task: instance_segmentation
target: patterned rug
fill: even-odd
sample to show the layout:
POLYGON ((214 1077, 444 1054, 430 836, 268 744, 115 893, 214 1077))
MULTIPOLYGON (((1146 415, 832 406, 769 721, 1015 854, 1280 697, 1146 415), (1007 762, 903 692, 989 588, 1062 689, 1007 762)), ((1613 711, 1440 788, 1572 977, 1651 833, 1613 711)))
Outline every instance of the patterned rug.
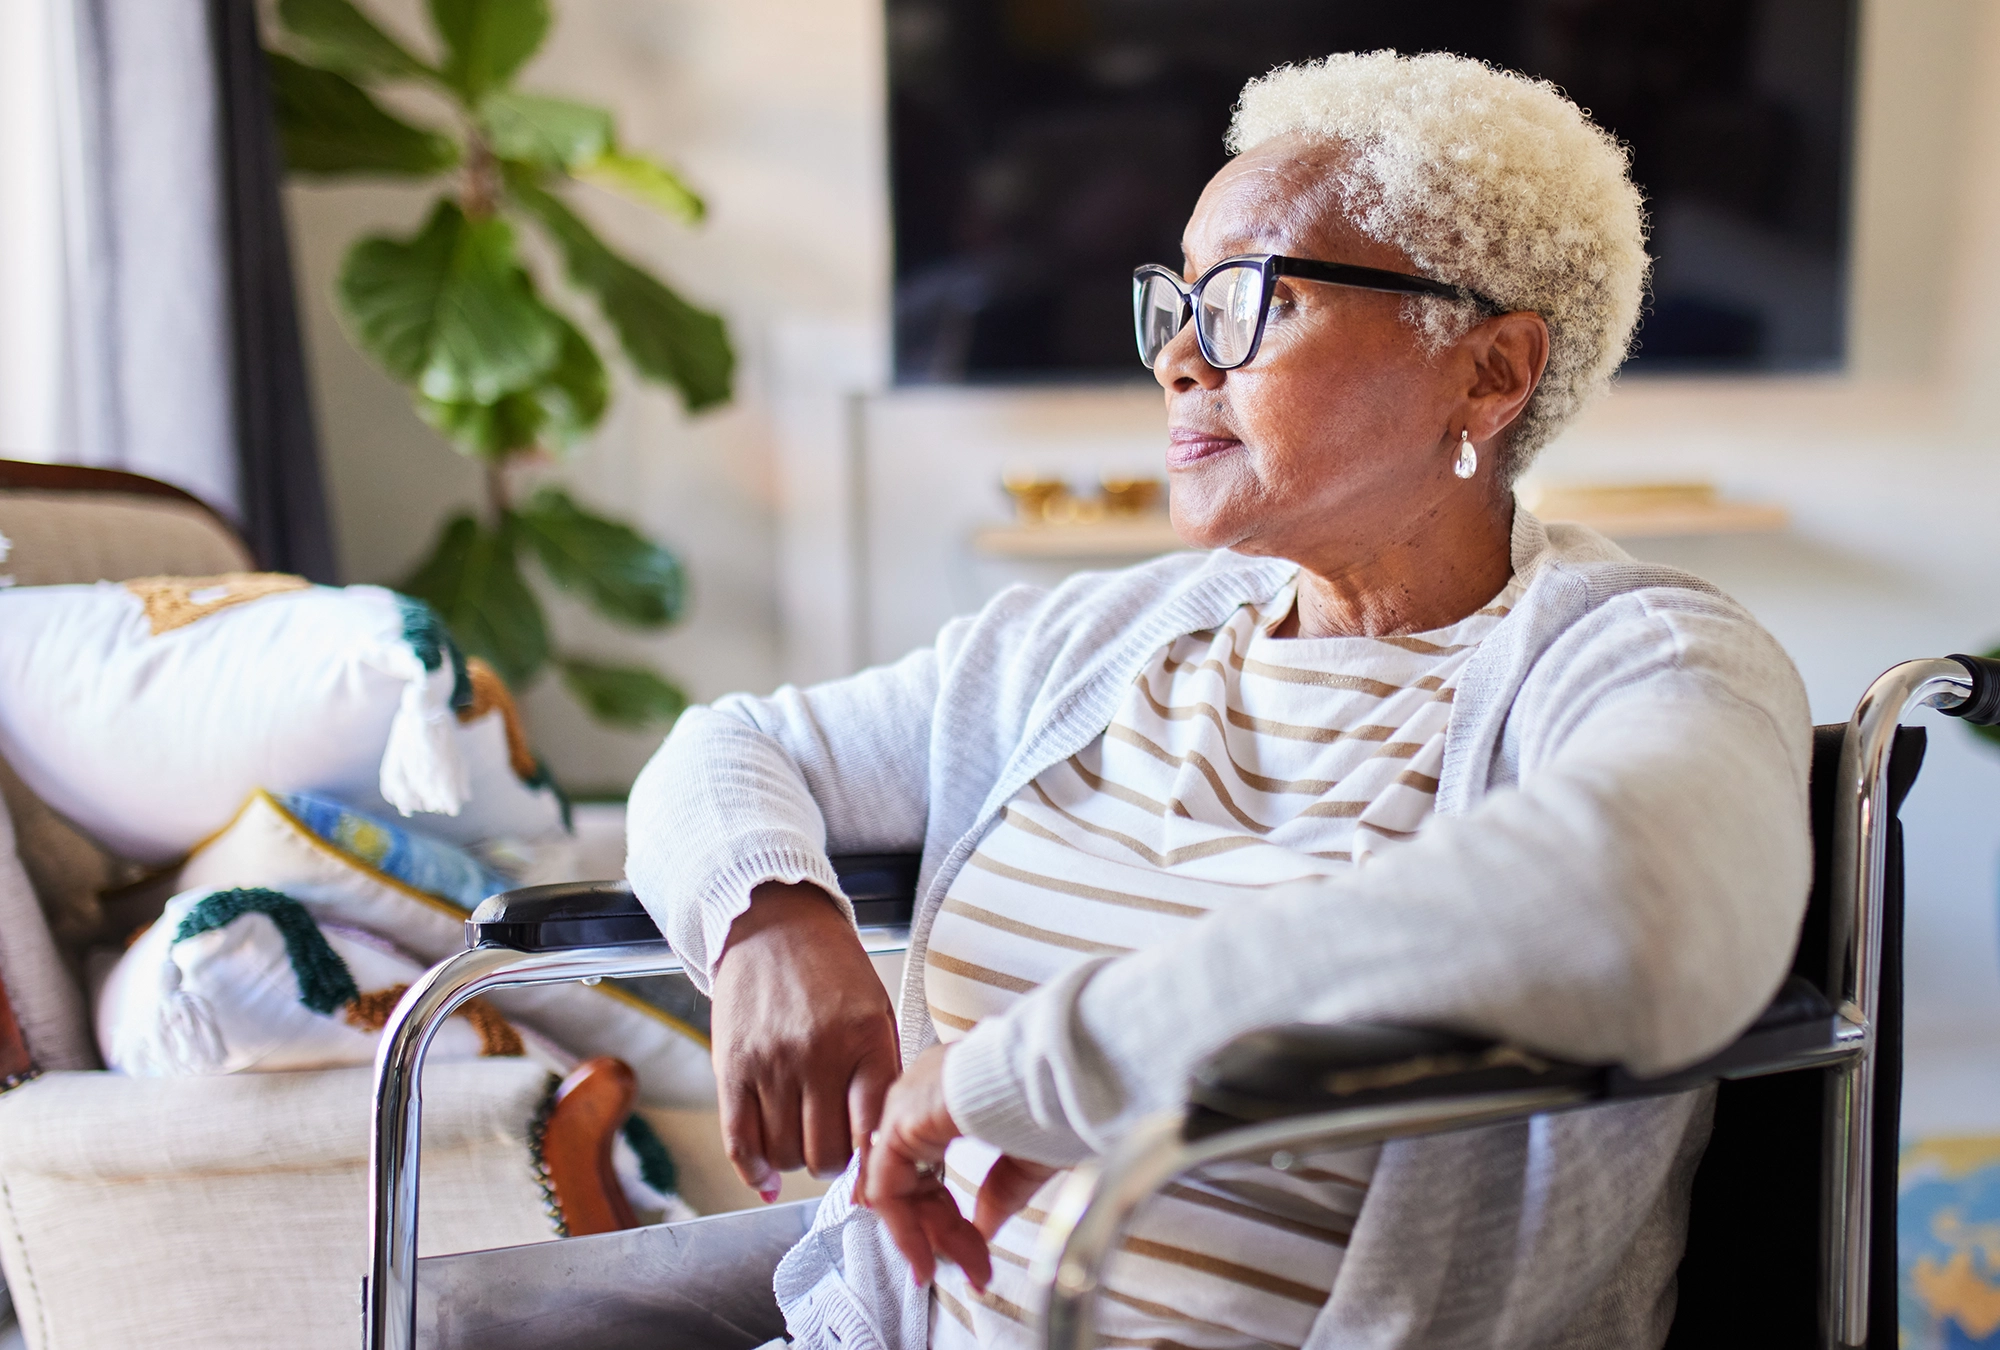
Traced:
POLYGON ((1901 1350, 2000 1350, 2000 1137, 1925 1138, 1904 1146, 1899 1173, 1899 1317, 1901 1350))

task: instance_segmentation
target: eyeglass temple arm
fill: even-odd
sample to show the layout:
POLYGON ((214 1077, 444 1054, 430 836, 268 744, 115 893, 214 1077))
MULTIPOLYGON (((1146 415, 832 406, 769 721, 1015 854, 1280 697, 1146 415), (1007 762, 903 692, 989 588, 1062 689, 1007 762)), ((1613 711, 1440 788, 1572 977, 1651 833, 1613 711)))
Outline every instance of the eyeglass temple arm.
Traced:
POLYGON ((1436 295, 1442 298, 1472 301, 1496 313, 1507 313, 1507 308, 1470 288, 1426 277, 1357 265, 1332 263, 1278 256, 1271 260, 1276 274, 1388 292, 1436 295))

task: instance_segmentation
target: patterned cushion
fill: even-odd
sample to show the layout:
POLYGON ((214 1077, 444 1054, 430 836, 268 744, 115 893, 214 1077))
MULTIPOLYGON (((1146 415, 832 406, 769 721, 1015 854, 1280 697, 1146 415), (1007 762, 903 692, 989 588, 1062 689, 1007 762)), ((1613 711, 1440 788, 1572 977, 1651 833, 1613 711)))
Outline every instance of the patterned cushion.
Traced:
MULTIPOLYGON (((346 808, 321 797, 261 792, 253 793, 228 827, 193 851, 177 879, 180 890, 265 887, 295 898, 320 922, 378 935, 427 965, 463 950, 465 917, 482 897, 507 885, 468 854, 395 823, 346 808)), ((507 1017, 578 1056, 615 1055, 633 1065, 643 1100, 666 1106, 713 1106, 716 1090, 705 1037, 686 1020, 610 980, 597 986, 563 985, 503 991, 491 999, 507 1017)))
MULTIPOLYGON (((120 959, 98 996, 98 1036, 105 1063, 114 1070, 142 1077, 329 1068, 372 1063, 381 1028, 396 1002, 425 967, 387 942, 356 930, 319 925, 297 900, 265 888, 183 891, 120 959)), ((438 1030, 429 1054, 438 1061, 525 1053, 521 1035, 490 1006, 478 999, 438 1030)))

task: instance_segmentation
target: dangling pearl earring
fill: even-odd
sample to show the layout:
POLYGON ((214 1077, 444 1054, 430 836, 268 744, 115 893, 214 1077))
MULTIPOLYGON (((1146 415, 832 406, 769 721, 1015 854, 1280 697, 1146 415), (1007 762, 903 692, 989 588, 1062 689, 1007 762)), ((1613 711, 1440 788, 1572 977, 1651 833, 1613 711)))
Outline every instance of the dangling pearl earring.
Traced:
POLYGON ((1469 437, 1469 430, 1461 430, 1461 439, 1453 465, 1453 471, 1459 479, 1470 479, 1476 472, 1478 465, 1478 454, 1469 437))

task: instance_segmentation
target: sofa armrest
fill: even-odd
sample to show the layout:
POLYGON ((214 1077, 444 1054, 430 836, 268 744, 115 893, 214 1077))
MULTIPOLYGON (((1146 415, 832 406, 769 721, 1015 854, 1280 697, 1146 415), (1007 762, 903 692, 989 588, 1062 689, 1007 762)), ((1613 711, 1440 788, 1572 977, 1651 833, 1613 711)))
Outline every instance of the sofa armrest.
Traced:
MULTIPOLYGON (((93 1350, 151 1344, 199 1344, 218 1350, 287 1346, 299 1350, 353 1350, 361 1278, 367 1267, 367 1162, 370 1128, 370 1071, 360 1068, 181 1079, 137 1079, 107 1073, 51 1072, 0 1098, 0 1256, 31 1345, 93 1350), (106 1270, 116 1266, 115 1296, 107 1296, 106 1270)), ((557 1234, 528 1146, 530 1123, 548 1095, 548 1071, 538 1063, 512 1058, 440 1063, 428 1074, 422 1233, 426 1255, 547 1241, 557 1234)))

